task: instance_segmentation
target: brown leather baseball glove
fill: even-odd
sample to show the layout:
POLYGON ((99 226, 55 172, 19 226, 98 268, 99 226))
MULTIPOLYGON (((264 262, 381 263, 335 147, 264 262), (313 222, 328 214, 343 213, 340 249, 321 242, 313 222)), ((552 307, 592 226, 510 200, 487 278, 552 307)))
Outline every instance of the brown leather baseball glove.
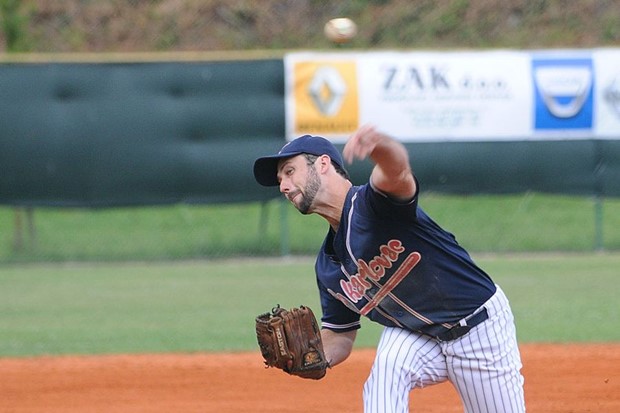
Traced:
POLYGON ((320 379, 325 376, 329 364, 325 357, 320 331, 315 317, 310 307, 302 306, 288 310, 282 308, 278 305, 269 312, 259 315, 256 319, 256 333, 259 346, 267 367, 275 367, 281 369, 289 374, 309 379, 320 379))

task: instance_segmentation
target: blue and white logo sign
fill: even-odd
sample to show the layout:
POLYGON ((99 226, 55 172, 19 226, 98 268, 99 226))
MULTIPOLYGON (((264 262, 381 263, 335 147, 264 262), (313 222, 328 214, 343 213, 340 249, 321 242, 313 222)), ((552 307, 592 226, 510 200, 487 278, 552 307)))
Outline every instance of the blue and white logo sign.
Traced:
POLYGON ((535 103, 535 130, 582 129, 591 129, 593 121, 593 97, 594 81, 592 63, 590 58, 584 59, 534 59, 532 63, 535 103))

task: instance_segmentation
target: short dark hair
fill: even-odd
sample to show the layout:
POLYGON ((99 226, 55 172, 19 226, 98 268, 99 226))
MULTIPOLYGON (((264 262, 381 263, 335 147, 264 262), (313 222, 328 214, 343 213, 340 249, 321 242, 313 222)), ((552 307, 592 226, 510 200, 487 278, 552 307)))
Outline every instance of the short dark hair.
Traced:
MULTIPOLYGON (((339 166, 336 162, 332 161, 331 163, 334 167, 337 173, 343 177, 348 180, 350 179, 347 171, 339 166)), ((305 153, 301 154, 304 156, 306 160, 308 165, 313 165, 318 158, 319 156, 311 154, 305 153)))

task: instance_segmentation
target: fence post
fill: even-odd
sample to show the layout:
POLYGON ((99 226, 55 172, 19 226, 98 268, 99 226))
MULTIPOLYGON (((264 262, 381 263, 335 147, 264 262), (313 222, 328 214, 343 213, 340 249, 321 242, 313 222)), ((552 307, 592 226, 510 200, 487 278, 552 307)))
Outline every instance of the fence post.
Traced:
POLYGON ((258 231, 258 241, 260 242, 263 238, 267 232, 268 216, 268 200, 264 200, 266 201, 261 201, 260 206, 259 220, 258 231))
POLYGON ((13 250, 16 252, 21 252, 26 249, 33 251, 37 245, 37 237, 34 219, 34 209, 30 207, 21 208, 17 206, 14 210, 14 222, 13 245, 13 250), (24 241, 26 238, 26 233, 28 237, 28 244, 24 241), (24 220, 26 221, 24 226, 24 220))
POLYGON ((281 256, 286 256, 290 255, 290 246, 289 233, 288 216, 289 202, 285 198, 281 198, 280 203, 280 252, 281 256))
POLYGON ((602 251, 606 248, 604 247, 603 230, 603 197, 600 195, 595 195, 594 200, 595 224, 595 244, 594 246, 596 251, 602 251))

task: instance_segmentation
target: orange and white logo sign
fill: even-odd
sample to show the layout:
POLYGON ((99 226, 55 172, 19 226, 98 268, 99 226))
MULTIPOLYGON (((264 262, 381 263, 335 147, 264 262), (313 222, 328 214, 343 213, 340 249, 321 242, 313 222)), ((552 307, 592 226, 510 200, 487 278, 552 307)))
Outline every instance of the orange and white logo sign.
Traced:
POLYGON ((341 135, 347 135, 355 131, 359 124, 359 111, 356 66, 354 61, 345 61, 321 62, 315 61, 304 61, 294 63, 294 75, 293 94, 295 111, 293 120, 295 134, 314 134, 326 136, 341 135))

